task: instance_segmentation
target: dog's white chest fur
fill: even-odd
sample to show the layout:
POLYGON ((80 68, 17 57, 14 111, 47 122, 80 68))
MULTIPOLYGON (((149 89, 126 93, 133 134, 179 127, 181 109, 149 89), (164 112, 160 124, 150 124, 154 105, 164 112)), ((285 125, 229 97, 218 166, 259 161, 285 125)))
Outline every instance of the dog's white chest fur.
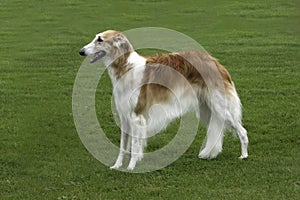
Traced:
POLYGON ((113 69, 110 69, 109 72, 113 85, 113 94, 115 99, 115 103, 119 114, 130 114, 130 113, 134 108, 137 103, 138 98, 140 91, 141 83, 145 69, 146 59, 135 52, 132 52, 128 58, 127 61, 128 65, 132 65, 132 67, 125 75, 118 79, 115 78, 113 74, 113 69))

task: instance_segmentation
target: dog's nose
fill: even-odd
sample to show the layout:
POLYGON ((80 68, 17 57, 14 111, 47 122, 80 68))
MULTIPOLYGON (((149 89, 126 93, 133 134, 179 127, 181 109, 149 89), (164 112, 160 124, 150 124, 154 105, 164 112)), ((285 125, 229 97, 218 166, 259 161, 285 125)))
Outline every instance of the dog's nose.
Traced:
POLYGON ((81 49, 79 52, 80 55, 82 56, 86 56, 85 51, 85 49, 81 49))

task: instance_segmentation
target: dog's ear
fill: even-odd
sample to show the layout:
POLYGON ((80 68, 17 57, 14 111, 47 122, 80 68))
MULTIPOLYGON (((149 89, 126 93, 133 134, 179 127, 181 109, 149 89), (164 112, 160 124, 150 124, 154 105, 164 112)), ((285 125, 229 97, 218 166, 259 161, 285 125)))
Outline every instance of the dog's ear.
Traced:
POLYGON ((119 35, 118 35, 114 37, 114 46, 119 49, 123 49, 122 50, 127 52, 128 51, 130 50, 130 45, 126 38, 123 37, 125 36, 119 35))

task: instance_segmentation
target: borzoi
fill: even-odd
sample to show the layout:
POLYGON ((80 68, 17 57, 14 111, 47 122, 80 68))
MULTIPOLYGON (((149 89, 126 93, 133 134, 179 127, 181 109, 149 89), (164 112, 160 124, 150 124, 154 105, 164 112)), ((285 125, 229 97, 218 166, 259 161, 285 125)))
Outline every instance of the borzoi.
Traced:
POLYGON ((88 44, 81 49, 79 53, 83 56, 92 56, 90 62, 93 63, 101 59, 107 68, 114 88, 113 93, 116 107, 120 118, 121 126, 120 152, 115 163, 111 168, 116 169, 122 166, 124 156, 126 152, 130 153, 131 158, 127 169, 132 170, 135 168, 137 162, 143 158, 143 151, 146 139, 150 135, 164 128, 173 120, 181 116, 191 110, 195 110, 198 119, 206 125, 207 129, 206 141, 203 149, 200 150, 199 157, 203 159, 213 159, 222 151, 223 137, 225 129, 230 129, 239 137, 241 145, 241 154, 240 159, 248 158, 248 154, 247 150, 248 142, 247 132, 242 125, 241 103, 232 80, 226 69, 214 58, 207 53, 195 51, 187 51, 164 54, 159 54, 147 57, 140 56, 134 49, 124 34, 120 32, 112 30, 108 30, 99 34, 88 44))

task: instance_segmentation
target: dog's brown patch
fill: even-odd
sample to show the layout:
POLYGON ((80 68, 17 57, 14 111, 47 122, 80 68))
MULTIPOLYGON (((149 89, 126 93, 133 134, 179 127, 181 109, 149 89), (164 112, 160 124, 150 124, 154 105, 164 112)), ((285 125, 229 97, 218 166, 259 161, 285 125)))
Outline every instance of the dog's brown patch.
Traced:
POLYGON ((232 86, 232 81, 230 76, 226 69, 214 58, 207 53, 203 53, 195 51, 189 51, 185 52, 166 54, 160 54, 148 57, 146 61, 146 66, 142 83, 140 94, 138 98, 138 102, 135 109, 136 114, 140 114, 149 109, 153 104, 167 101, 171 95, 170 89, 172 90, 178 87, 184 87, 182 81, 178 80, 178 72, 197 90, 197 86, 201 88, 201 92, 205 92, 209 89, 215 89, 216 87, 225 88, 225 93, 228 88, 232 86))
POLYGON ((112 67, 114 74, 117 80, 118 79, 120 78, 124 75, 133 67, 132 64, 128 64, 127 60, 131 52, 127 52, 123 54, 116 59, 114 61, 110 66, 112 67))
POLYGON ((102 40, 107 40, 112 38, 116 36, 121 34, 121 32, 113 30, 108 30, 106 31, 101 33, 101 36, 102 40))

